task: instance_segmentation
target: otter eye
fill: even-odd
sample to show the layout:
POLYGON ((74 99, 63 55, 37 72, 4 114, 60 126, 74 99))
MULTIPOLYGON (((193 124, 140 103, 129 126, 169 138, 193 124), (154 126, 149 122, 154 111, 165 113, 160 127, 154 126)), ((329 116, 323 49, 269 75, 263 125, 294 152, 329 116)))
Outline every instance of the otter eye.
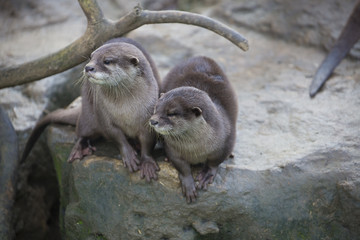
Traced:
POLYGON ((167 117, 173 117, 179 115, 177 112, 169 112, 168 114, 167 112, 167 117))
POLYGON ((135 57, 131 57, 130 59, 130 63, 136 66, 137 65, 139 64, 139 59, 135 57))
POLYGON ((110 59, 104 59, 103 63, 106 65, 108 65, 112 63, 114 61, 110 59))

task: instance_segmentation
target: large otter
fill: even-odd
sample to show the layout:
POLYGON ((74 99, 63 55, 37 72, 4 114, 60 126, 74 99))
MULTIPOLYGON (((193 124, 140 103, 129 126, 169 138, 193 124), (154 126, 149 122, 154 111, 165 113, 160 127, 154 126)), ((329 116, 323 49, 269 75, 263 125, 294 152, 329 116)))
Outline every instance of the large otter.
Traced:
POLYGON ((90 145, 90 140, 101 136, 116 142, 121 153, 124 164, 131 172, 139 170, 138 164, 140 164, 141 178, 145 177, 149 181, 157 178, 158 166, 150 154, 156 142, 155 134, 149 129, 148 122, 158 97, 159 91, 158 85, 159 81, 159 76, 153 60, 140 45, 131 39, 123 38, 117 38, 107 42, 92 53, 90 60, 85 67, 82 82, 82 102, 81 107, 58 110, 46 116, 37 124, 26 145, 22 159, 26 158, 36 140, 46 126, 50 123, 76 124, 77 141, 69 156, 68 163, 92 153, 96 149, 90 145), (129 143, 127 138, 138 140, 141 148, 141 162, 136 158, 137 153, 129 143))
POLYGON ((179 172, 179 178, 181 182, 183 194, 186 196, 187 202, 195 201, 197 195, 194 180, 191 173, 190 164, 205 163, 203 169, 197 177, 199 183, 197 187, 206 189, 208 184, 212 183, 217 172, 218 167, 226 158, 230 156, 235 142, 236 132, 237 108, 237 99, 231 85, 226 76, 216 62, 209 58, 205 57, 194 57, 172 69, 168 74, 164 80, 162 89, 166 94, 162 94, 155 107, 154 113, 150 120, 150 125, 160 134, 164 137, 164 145, 167 156, 179 172))

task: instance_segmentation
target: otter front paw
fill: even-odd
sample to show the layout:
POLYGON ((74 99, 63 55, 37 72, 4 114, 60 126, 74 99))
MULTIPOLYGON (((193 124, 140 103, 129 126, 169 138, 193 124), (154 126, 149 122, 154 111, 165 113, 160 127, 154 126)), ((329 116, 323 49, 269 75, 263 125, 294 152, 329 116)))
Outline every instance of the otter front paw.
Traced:
POLYGON ((142 161, 140 168, 140 175, 142 179, 145 178, 149 183, 151 180, 152 179, 157 180, 158 178, 157 173, 160 169, 158 165, 152 158, 148 158, 148 159, 142 161))
POLYGON ((207 189, 208 185, 212 183, 217 173, 217 171, 218 167, 210 167, 206 166, 199 174, 196 178, 196 181, 198 181, 197 188, 200 189, 207 189))
POLYGON ((195 202, 196 200, 197 194, 193 177, 190 175, 185 177, 180 175, 179 176, 182 186, 182 192, 185 197, 186 197, 187 203, 195 202))
POLYGON ((139 170, 138 164, 139 166, 140 162, 137 157, 136 155, 137 155, 135 151, 130 151, 129 153, 123 156, 122 157, 123 162, 125 167, 128 168, 130 172, 134 172, 138 170, 139 170))

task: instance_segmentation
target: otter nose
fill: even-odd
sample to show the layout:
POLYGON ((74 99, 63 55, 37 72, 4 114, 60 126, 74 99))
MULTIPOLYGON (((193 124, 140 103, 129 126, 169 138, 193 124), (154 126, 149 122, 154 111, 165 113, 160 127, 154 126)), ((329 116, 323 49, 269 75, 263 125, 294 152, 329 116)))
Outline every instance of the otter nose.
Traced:
POLYGON ((85 66, 85 72, 92 72, 96 69, 94 67, 90 66, 85 66))
POLYGON ((154 126, 158 124, 158 121, 151 119, 150 118, 150 123, 153 127, 154 126))

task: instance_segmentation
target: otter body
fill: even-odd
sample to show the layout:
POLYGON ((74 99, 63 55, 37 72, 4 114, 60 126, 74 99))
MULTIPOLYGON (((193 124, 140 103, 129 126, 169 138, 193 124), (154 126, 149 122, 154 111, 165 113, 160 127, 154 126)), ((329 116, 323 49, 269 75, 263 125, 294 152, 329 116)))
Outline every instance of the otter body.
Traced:
POLYGON ((197 177, 198 182, 199 180, 198 188, 207 188, 208 184, 212 183, 217 171, 218 166, 227 158, 230 156, 235 142, 236 132, 237 108, 237 103, 236 96, 228 79, 216 62, 209 58, 205 57, 194 57, 172 69, 165 78, 163 83, 162 90, 166 94, 162 94, 155 107, 154 113, 150 120, 151 126, 160 134, 164 137, 164 144, 166 153, 169 159, 178 170, 183 192, 189 202, 195 201, 197 194, 194 179, 192 178, 190 164, 204 163, 204 168, 197 177))
POLYGON ((148 180, 157 178, 156 172, 159 168, 151 156, 151 152, 155 144, 156 138, 155 134, 151 132, 147 124, 152 112, 159 94, 159 76, 153 60, 140 45, 131 39, 123 38, 117 38, 107 42, 92 53, 89 63, 85 66, 82 81, 82 100, 81 107, 55 111, 47 116, 37 124, 24 151, 23 159, 25 159, 42 130, 50 123, 76 124, 77 141, 69 156, 68 163, 92 153, 96 149, 90 145, 90 141, 101 136, 116 142, 121 153, 124 164, 132 172, 138 170, 140 163, 141 175, 148 180), (126 138, 137 140, 141 147, 141 154, 140 161, 136 158, 137 154, 126 138))

